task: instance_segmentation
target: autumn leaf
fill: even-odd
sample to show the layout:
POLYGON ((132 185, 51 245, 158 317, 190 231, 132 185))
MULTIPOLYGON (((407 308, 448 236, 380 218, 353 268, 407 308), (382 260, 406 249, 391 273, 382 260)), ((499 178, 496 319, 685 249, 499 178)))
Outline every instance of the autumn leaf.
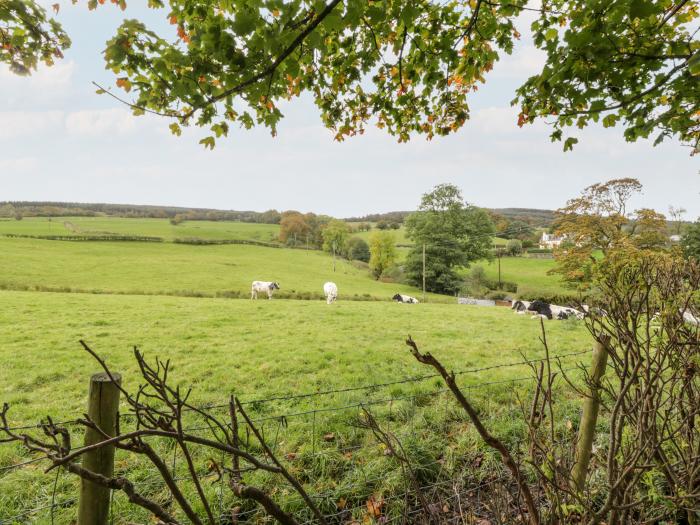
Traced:
POLYGON ((53 11, 57 14, 59 12, 60 8, 60 4, 56 3, 55 2, 52 6, 53 11))

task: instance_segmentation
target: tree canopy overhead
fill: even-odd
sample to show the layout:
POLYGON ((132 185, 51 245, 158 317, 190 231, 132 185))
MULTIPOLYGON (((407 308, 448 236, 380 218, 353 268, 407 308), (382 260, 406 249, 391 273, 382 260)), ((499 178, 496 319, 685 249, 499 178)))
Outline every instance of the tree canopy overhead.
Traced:
MULTIPOLYGON (((160 35, 137 20, 126 20, 107 43, 104 60, 115 74, 117 86, 127 92, 135 113, 153 112, 173 119, 170 130, 179 135, 184 124, 209 128, 213 135, 201 141, 208 148, 234 124, 249 128, 262 124, 274 133, 281 118, 280 102, 306 92, 312 95, 325 125, 335 131, 337 141, 362 132, 372 123, 405 141, 417 133, 429 138, 457 131, 469 118, 468 93, 475 91, 499 58, 512 52, 520 34, 516 24, 525 10, 537 13, 531 28, 536 46, 547 54, 544 69, 518 89, 514 101, 521 109, 519 125, 545 118, 553 124, 552 140, 563 140, 563 129, 602 119, 604 126, 625 125, 625 137, 631 141, 657 133, 657 142, 671 136, 697 150, 700 133, 700 44, 697 35, 700 0, 551 0, 534 9, 526 0, 257 0, 148 0, 148 6, 161 9, 173 27, 172 33, 160 35)), ((0 37, 6 42, 9 26, 43 27, 39 11, 30 25, 15 11, 0 10, 0 37)), ((17 41, 10 52, 41 56, 41 46, 17 41)), ((568 136, 563 147, 569 150, 577 140, 568 136)), ((89 0, 91 9, 106 0, 89 0)), ((125 9, 124 0, 110 0, 125 9)), ((61 30, 51 21, 55 33, 61 30)), ((0 56, 10 62, 5 51, 0 56)))
POLYGON ((71 42, 66 33, 55 19, 49 18, 45 10, 33 1, 21 0, 1 0, 0 5, 0 61, 8 64, 11 71, 17 74, 24 75, 28 74, 37 67, 38 63, 42 61, 48 65, 52 65, 56 59, 63 57, 63 51, 69 47, 71 42))

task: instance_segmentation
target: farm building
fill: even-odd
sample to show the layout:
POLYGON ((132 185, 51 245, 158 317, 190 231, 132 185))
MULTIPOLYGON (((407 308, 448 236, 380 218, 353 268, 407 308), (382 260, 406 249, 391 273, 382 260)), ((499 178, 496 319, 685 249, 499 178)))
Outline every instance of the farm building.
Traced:
POLYGON ((566 236, 559 236, 545 232, 543 232, 539 244, 540 249, 553 249, 559 247, 562 242, 566 239, 566 236))

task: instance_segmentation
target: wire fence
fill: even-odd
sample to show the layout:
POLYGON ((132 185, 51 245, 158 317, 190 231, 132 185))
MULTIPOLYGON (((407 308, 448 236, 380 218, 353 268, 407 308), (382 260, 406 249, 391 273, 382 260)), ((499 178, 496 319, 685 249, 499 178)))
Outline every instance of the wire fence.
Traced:
MULTIPOLYGON (((483 470, 468 464, 469 448, 454 447, 470 430, 466 418, 437 374, 427 374, 383 382, 259 398, 254 392, 237 396, 272 451, 303 476, 304 485, 330 522, 337 523, 379 518, 384 523, 405 520, 418 511, 418 487, 408 487, 400 468, 367 429, 358 424, 363 410, 369 410, 385 430, 405 445, 423 478, 420 490, 432 493, 446 515, 458 512, 458 503, 468 501, 470 516, 486 515, 479 507, 482 493, 494 484, 511 494, 511 481, 495 461, 483 470)), ((0 466, 0 487, 13 485, 15 496, 0 493, 0 525, 32 523, 70 523, 76 518, 79 479, 58 469, 53 477, 42 473, 51 463, 44 458, 17 455, 12 463, 0 466)), ((544 362, 545 358, 523 360, 455 371, 461 385, 490 427, 517 451, 526 438, 522 421, 523 409, 535 383, 531 367, 544 362), (508 368, 508 377, 483 382, 478 374, 508 368)), ((249 521, 260 516, 260 509, 234 498, 224 477, 211 467, 212 463, 224 464, 229 458, 196 456, 198 476, 205 481, 208 498, 214 503, 220 524, 249 521)), ((166 502, 172 498, 162 478, 146 465, 117 450, 115 475, 127 476, 142 493, 166 502)), ((230 403, 211 403, 187 414, 185 431, 211 437, 212 427, 205 422, 204 414, 225 419, 230 403)), ((179 449, 162 441, 157 444, 175 479, 186 491, 191 482, 186 463, 179 449)), ((284 509, 297 514, 304 525, 314 521, 298 495, 282 487, 276 493, 284 509)), ((126 523, 121 516, 145 520, 120 491, 114 491, 110 516, 112 523, 126 523)), ((575 376, 582 366, 577 361, 590 350, 563 353, 550 358, 565 373, 575 376)), ((60 421, 73 435, 73 443, 80 443, 83 429, 78 420, 60 421)), ((120 431, 126 432, 135 425, 135 416, 124 409, 120 416, 120 431)), ((255 439, 243 428, 240 434, 242 447, 256 450, 255 439)), ((14 426, 13 432, 41 432, 40 424, 14 426)), ((243 468, 243 475, 258 476, 254 471, 243 468)), ((563 431, 563 443, 573 439, 563 431)))

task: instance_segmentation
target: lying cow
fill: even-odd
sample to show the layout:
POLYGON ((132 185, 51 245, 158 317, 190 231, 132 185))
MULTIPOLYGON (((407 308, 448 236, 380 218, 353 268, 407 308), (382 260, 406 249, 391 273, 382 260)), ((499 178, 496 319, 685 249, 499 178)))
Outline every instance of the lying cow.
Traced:
POLYGON ((549 304, 544 301, 536 300, 531 302, 527 308, 527 311, 537 314, 538 317, 546 318, 550 320, 553 318, 553 314, 549 304))
POLYGON ((575 317, 576 319, 581 320, 585 318, 585 313, 573 308, 569 307, 565 307, 549 304, 550 308, 552 312, 553 317, 559 320, 564 320, 575 317))
POLYGON ((323 287, 323 290, 327 300, 327 304, 331 304, 337 299, 338 293, 338 289, 336 284, 332 282, 326 282, 323 287))
POLYGON ((273 294, 274 290, 280 289, 279 283, 273 282, 253 281, 251 291, 251 299, 257 299, 257 294, 263 292, 267 293, 268 299, 272 299, 273 294))
POLYGON ((516 313, 521 314, 525 314, 528 310, 531 303, 529 301, 517 300, 515 301, 514 301, 511 307, 516 313))
POLYGON ((391 299, 395 301, 401 303, 418 304, 419 302, 417 299, 411 296, 396 293, 391 299))

